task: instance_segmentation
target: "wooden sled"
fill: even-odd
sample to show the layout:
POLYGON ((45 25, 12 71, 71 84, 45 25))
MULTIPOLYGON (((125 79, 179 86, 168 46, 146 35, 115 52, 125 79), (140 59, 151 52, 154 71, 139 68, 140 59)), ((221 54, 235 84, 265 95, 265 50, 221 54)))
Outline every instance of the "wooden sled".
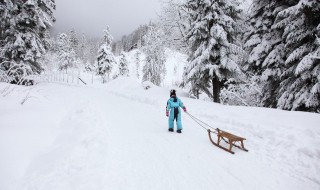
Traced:
POLYGON ((216 129, 217 132, 214 132, 209 129, 207 129, 210 141, 216 146, 230 153, 234 154, 233 150, 232 152, 232 147, 234 146, 244 151, 248 152, 248 151, 244 146, 243 140, 247 140, 245 138, 237 136, 227 132, 223 131, 219 129, 216 129), (228 145, 229 143, 229 149, 224 147, 220 145, 221 140, 224 140, 228 145), (217 142, 215 142, 212 138, 211 133, 213 133, 217 134, 218 140, 217 138, 217 142), (241 143, 241 146, 239 146, 234 143, 239 142, 241 143))

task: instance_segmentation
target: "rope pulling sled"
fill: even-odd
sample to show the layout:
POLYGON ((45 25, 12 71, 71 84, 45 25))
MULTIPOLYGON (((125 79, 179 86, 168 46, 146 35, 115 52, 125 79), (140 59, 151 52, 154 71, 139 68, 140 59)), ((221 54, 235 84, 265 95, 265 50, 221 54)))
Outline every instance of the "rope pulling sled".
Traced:
POLYGON ((244 145, 243 141, 246 140, 245 138, 237 136, 228 132, 221 130, 218 128, 214 128, 204 122, 187 112, 185 113, 192 119, 200 126, 205 129, 208 133, 209 138, 212 143, 216 146, 230 153, 234 154, 233 150, 232 152, 232 147, 234 146, 244 151, 248 152, 248 151, 244 146, 244 145), (222 140, 226 143, 229 144, 229 148, 224 147, 220 145, 221 140, 222 140), (214 141, 211 134, 213 133, 217 135, 217 142, 214 141), (240 143, 240 145, 235 144, 237 143, 240 143))

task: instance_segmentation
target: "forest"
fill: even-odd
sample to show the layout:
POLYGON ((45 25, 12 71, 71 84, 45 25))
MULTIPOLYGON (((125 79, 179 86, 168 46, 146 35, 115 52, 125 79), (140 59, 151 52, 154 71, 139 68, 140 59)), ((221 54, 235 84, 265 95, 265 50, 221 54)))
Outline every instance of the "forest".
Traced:
POLYGON ((121 75, 128 76, 128 62, 124 54, 134 49, 140 49, 145 55, 145 60, 141 61, 143 68, 142 81, 149 81, 156 85, 161 87, 166 71, 165 64, 166 58, 164 49, 168 48, 187 55, 188 59, 184 69, 183 80, 178 86, 188 91, 190 97, 198 99, 204 95, 211 101, 223 104, 276 108, 285 110, 315 112, 320 114, 320 2, 316 0, 253 0, 249 7, 243 8, 243 1, 233 0, 185 0, 170 0, 163 2, 161 11, 157 19, 140 26, 130 34, 124 36, 119 40, 114 40, 112 36, 112 29, 107 26, 101 33, 101 39, 94 39, 72 29, 56 36, 51 35, 51 31, 54 27, 56 5, 54 0, 0 0, 0 81, 20 85, 32 85, 33 81, 27 76, 38 75, 49 70, 67 71, 74 68, 82 68, 88 72, 92 72, 101 77, 101 82, 105 83, 116 78, 121 75), (115 65, 119 68, 117 72, 112 72, 115 65))

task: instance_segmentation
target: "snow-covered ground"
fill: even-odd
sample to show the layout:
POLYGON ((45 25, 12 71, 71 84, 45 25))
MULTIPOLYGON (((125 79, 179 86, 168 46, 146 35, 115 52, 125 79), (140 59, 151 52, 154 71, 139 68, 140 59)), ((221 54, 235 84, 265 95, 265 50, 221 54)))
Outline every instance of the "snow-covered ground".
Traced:
POLYGON ((246 153, 234 147, 235 155, 228 153, 212 145, 207 136, 207 132, 199 126, 185 114, 182 114, 183 134, 167 132, 167 119, 165 115, 165 107, 169 94, 169 88, 154 87, 145 91, 141 84, 134 79, 121 77, 104 85, 98 84, 84 86, 53 83, 41 83, 32 87, 18 86, 0 83, 0 190, 45 190, 132 189, 143 190, 158 189, 187 190, 202 189, 277 190, 281 189, 300 190, 320 190, 320 114, 283 111, 274 109, 225 106, 213 103, 187 98, 184 92, 178 90, 180 97, 191 114, 212 125, 247 138, 244 145, 250 150, 246 153))

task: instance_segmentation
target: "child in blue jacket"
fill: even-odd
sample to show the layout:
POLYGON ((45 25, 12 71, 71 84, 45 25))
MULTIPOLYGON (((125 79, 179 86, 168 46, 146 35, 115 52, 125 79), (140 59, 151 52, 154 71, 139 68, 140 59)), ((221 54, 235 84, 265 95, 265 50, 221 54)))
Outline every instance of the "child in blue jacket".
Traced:
POLYGON ((171 90, 170 93, 170 98, 167 102, 166 111, 166 116, 169 117, 169 131, 171 132, 175 131, 173 130, 174 126, 174 120, 176 120, 177 128, 177 132, 180 133, 181 133, 182 127, 181 119, 181 115, 180 106, 186 113, 186 108, 182 102, 176 95, 176 91, 175 90, 171 90), (169 113, 170 110, 170 115, 169 113))

